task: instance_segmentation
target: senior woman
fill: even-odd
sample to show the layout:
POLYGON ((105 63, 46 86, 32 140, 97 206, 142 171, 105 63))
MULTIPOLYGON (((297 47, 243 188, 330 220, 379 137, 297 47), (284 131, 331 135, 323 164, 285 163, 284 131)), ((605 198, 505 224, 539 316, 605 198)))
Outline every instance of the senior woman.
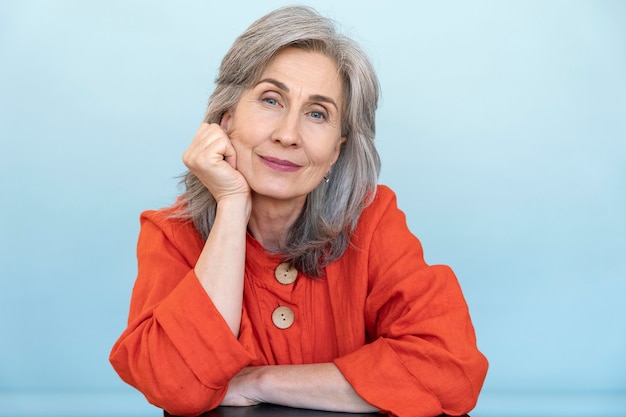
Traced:
POLYGON ((174 415, 196 415, 221 405, 245 406, 266 402, 296 407, 351 412, 381 411, 396 416, 429 416, 465 413, 474 407, 487 370, 487 361, 477 348, 472 324, 459 284, 449 267, 426 265, 419 240, 410 233, 391 189, 377 184, 380 162, 373 142, 379 84, 368 58, 353 41, 337 32, 333 23, 308 7, 286 7, 270 13, 252 24, 236 41, 223 59, 205 119, 182 158, 189 170, 184 179, 185 192, 172 207, 143 213, 138 244, 138 275, 132 294, 128 326, 112 349, 110 360, 122 379, 140 390, 150 402, 174 415))

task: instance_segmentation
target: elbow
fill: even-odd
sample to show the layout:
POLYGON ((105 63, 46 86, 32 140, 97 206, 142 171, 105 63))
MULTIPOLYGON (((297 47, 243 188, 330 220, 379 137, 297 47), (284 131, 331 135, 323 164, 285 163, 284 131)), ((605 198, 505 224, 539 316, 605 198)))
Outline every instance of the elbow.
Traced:
POLYGON ((476 406, 487 372, 489 366, 486 357, 479 352, 475 356, 463 366, 463 377, 455 378, 455 381, 450 381, 454 387, 447 394, 448 401, 442 403, 443 413, 450 415, 462 415, 470 412, 476 406))
POLYGON ((178 376, 170 372, 159 374, 155 373, 153 368, 146 366, 139 366, 129 358, 127 353, 122 349, 112 351, 110 362, 122 380, 135 388, 143 394, 149 403, 164 410, 171 415, 184 417, 189 416, 198 416, 218 406, 226 392, 226 388, 213 389, 204 385, 192 375, 184 375, 180 372, 178 376))
POLYGON ((175 395, 170 395, 146 396, 149 402, 157 407, 162 409, 173 416, 190 417, 198 416, 218 406, 219 404, 212 406, 207 399, 191 398, 185 398, 182 392, 181 396, 175 395))
POLYGON ((192 389, 175 380, 171 380, 166 383, 162 383, 157 387, 137 387, 144 395, 148 402, 174 416, 179 416, 183 417, 192 416, 198 416, 206 412, 219 406, 225 391, 219 390, 212 390, 205 387, 192 389))

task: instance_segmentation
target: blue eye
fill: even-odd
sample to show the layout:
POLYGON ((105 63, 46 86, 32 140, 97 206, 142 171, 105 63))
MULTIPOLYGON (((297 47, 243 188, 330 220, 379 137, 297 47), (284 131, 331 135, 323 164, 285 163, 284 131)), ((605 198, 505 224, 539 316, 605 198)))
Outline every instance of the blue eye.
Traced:
POLYGON ((325 117, 325 115, 323 113, 314 111, 310 113, 311 117, 315 118, 316 119, 324 119, 325 117))
POLYGON ((278 103, 279 102, 275 99, 271 98, 265 98, 264 101, 269 104, 272 105, 277 105, 278 103))

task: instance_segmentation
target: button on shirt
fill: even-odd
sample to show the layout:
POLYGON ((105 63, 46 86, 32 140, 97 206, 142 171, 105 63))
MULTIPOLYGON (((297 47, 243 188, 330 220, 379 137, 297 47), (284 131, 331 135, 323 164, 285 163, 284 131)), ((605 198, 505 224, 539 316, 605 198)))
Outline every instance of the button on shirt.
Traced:
POLYGON ((250 318, 252 327, 273 357, 266 358, 269 364, 288 364, 329 362, 336 357, 338 353, 333 315, 330 303, 327 281, 325 277, 313 279, 298 272, 283 261, 279 256, 267 253, 257 240, 249 234, 247 238, 244 301, 244 306, 250 318))
POLYGON ((278 282, 282 284, 287 285, 292 284, 296 279, 298 274, 297 270, 293 267, 287 262, 283 262, 278 265, 275 270, 275 276, 278 282))
POLYGON ((294 314, 293 310, 288 307, 284 306, 278 306, 272 314, 272 320, 275 326, 281 329, 287 329, 293 324, 294 320, 294 314))

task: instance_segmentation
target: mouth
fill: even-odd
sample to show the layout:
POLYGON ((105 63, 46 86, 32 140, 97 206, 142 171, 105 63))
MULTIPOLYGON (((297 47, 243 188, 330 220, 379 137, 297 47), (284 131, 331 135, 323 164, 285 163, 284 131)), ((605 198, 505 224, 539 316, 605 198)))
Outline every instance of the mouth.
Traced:
POLYGON ((267 156, 261 156, 260 158, 263 163, 267 166, 277 171, 282 172, 293 172, 299 170, 302 166, 289 161, 271 157, 267 156))

